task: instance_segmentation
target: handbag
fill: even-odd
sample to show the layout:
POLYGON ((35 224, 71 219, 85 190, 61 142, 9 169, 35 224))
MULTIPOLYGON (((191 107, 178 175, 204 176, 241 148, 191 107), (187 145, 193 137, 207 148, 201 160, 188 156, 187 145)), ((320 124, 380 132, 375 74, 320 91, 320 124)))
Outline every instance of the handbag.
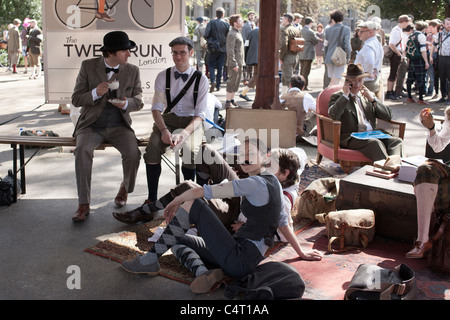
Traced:
POLYGON ((307 218, 315 221, 315 215, 321 213, 327 213, 331 211, 335 211, 336 209, 335 203, 337 195, 339 191, 339 179, 331 178, 320 178, 322 179, 317 179, 310 183, 306 189, 300 194, 299 200, 297 218, 307 218))
POLYGON ((384 47, 383 45, 384 57, 389 59, 393 56, 394 52, 389 45, 385 45, 384 47))
POLYGON ((368 209, 349 209, 329 212, 328 214, 318 214, 315 216, 318 221, 325 224, 329 241, 328 242, 328 252, 335 253, 344 252, 353 249, 365 249, 369 243, 373 240, 375 233, 375 215, 373 211, 368 209), (332 245, 336 240, 338 244, 339 249, 333 249, 332 245))
POLYGON ((350 284, 345 293, 344 300, 413 300, 417 293, 417 285, 414 271, 411 268, 404 264, 399 265, 393 270, 374 265, 360 264, 350 282, 350 284))
POLYGON ((294 53, 298 53, 299 52, 304 51, 304 49, 305 39, 296 37, 289 40, 289 50, 294 53))
POLYGON ((331 57, 331 59, 334 65, 338 66, 342 66, 346 64, 347 62, 347 55, 345 51, 342 48, 339 43, 340 43, 341 36, 344 28, 344 26, 342 26, 339 33, 338 43, 331 57))
MULTIPOLYGON (((388 43, 387 45, 383 46, 384 56, 386 58, 390 59, 395 53, 392 49, 388 43)), ((396 47, 402 42, 400 41, 394 46, 396 47)))

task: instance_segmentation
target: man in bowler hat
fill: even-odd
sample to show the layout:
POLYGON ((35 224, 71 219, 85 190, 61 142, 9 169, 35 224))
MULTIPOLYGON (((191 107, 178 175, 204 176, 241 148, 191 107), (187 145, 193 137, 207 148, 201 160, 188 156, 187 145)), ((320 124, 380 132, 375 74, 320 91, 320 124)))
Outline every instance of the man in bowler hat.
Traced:
POLYGON ((134 190, 141 155, 136 137, 131 125, 130 113, 143 109, 143 101, 139 67, 127 63, 130 56, 130 50, 136 46, 135 42, 131 41, 126 33, 121 31, 113 31, 104 36, 103 45, 100 49, 103 53, 102 57, 90 59, 83 61, 76 81, 71 103, 76 107, 81 107, 81 113, 73 134, 76 139, 75 160, 76 179, 79 199, 79 206, 72 218, 75 222, 84 221, 89 213, 90 207, 91 178, 94 151, 100 144, 111 143, 122 155, 123 179, 114 202, 118 208, 126 204, 128 194, 134 190))

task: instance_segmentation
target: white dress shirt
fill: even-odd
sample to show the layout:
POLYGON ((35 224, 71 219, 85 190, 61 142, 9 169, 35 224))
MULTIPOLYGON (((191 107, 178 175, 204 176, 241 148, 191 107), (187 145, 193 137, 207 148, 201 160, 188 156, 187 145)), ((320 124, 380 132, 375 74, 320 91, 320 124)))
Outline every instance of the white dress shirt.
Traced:
MULTIPOLYGON (((198 116, 205 120, 207 108, 207 95, 209 87, 207 77, 203 74, 200 82, 197 103, 194 109, 194 94, 195 80, 192 84, 188 91, 172 109, 171 112, 181 117, 187 117, 198 116)), ((156 110, 162 113, 167 106, 166 89, 166 70, 162 70, 158 75, 155 82, 154 94, 152 104, 152 111, 156 110)), ((187 83, 182 80, 182 78, 175 79, 175 71, 177 71, 174 65, 171 69, 171 83, 170 92, 171 100, 173 101, 183 89, 187 83)), ((190 78, 195 71, 195 69, 189 66, 189 69, 182 73, 188 74, 190 78)))
MULTIPOLYGON (((355 59, 355 64, 360 63, 363 67, 364 71, 374 75, 375 77, 379 76, 383 63, 383 58, 384 54, 382 45, 375 36, 366 40, 362 48, 358 53, 355 59)), ((374 78, 367 77, 363 80, 368 81, 373 81, 374 78)))

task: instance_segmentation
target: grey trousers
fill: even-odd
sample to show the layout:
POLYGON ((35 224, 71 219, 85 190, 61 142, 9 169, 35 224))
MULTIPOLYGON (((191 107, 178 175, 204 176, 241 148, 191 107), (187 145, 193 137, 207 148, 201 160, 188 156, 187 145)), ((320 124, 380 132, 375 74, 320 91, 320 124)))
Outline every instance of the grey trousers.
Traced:
POLYGON ((74 152, 75 158, 75 166, 77 187, 79 200, 79 204, 86 204, 90 203, 92 167, 93 166, 94 150, 100 145, 104 143, 110 143, 121 153, 123 172, 123 184, 128 193, 134 192, 135 183, 138 169, 140 163, 141 153, 138 147, 138 142, 133 130, 125 126, 114 126, 99 130, 95 130, 90 127, 84 128, 78 131, 76 135, 76 148, 74 152))
POLYGON ((350 138, 345 146, 345 148, 357 150, 364 154, 367 157, 374 161, 385 159, 391 155, 402 155, 402 144, 403 140, 394 136, 389 139, 377 139, 361 140, 354 138, 350 138))

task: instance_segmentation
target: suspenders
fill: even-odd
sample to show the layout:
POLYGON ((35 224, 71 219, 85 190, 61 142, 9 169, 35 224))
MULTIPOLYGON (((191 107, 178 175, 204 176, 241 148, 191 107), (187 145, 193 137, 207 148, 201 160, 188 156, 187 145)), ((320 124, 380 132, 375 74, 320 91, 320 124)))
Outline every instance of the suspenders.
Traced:
POLYGON ((166 92, 167 106, 163 114, 169 113, 172 109, 183 97, 187 92, 195 80, 194 93, 194 108, 195 108, 197 101, 198 96, 198 92, 201 76, 202 75, 200 71, 196 70, 190 78, 185 86, 178 95, 172 102, 170 92, 171 67, 166 70, 166 92))

